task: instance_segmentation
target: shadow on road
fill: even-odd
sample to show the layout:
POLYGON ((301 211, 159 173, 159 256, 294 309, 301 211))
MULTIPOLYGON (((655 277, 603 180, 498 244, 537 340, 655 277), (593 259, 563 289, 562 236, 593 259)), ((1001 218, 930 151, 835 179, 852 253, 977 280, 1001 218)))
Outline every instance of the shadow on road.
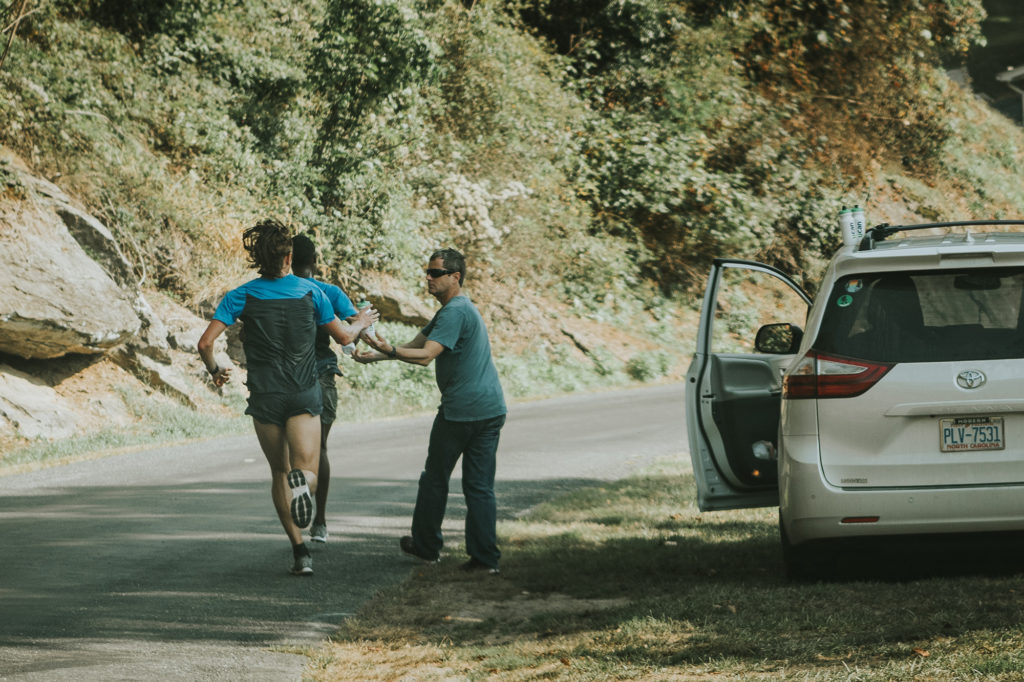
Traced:
MULTIPOLYGON (((399 553, 396 539, 407 531, 415 498, 415 483, 408 480, 334 479, 328 510, 329 544, 308 543, 314 555, 315 576, 301 579, 288 574, 292 553, 270 503, 269 483, 131 487, 86 487, 0 496, 0 534, 7 548, 0 570, 0 600, 5 615, 0 621, 0 647, 52 638, 106 638, 161 641, 190 640, 263 643, 293 642, 304 630, 319 639, 384 584, 399 582, 417 562, 399 553)), ((499 486, 499 518, 510 518, 522 509, 566 490, 595 483, 584 478, 537 481, 502 481, 499 486)), ((445 531, 449 547, 461 544, 464 511, 459 480, 453 482, 445 531)))

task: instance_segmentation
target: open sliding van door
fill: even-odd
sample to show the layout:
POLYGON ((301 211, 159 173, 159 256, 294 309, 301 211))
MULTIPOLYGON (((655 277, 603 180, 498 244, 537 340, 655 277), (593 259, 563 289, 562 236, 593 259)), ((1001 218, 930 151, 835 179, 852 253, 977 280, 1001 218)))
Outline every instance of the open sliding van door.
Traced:
POLYGON ((715 259, 709 276, 702 308, 695 352, 686 377, 686 414, 691 458, 698 494, 698 506, 703 511, 778 505, 776 455, 783 374, 796 355, 812 299, 789 277, 771 266, 744 260, 715 259))

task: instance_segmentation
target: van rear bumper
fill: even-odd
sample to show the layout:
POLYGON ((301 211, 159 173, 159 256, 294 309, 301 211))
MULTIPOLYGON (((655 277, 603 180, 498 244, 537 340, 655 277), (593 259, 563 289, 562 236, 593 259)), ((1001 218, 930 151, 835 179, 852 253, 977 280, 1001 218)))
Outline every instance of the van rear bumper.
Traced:
MULTIPOLYGON (((780 463, 780 520, 784 525, 790 543, 796 545, 814 540, 880 536, 1007 531, 1024 531, 1024 484, 917 488, 860 489, 836 487, 825 481, 816 456, 811 458, 807 450, 794 452, 788 448, 780 463)), ((816 439, 812 449, 817 450, 816 439)))

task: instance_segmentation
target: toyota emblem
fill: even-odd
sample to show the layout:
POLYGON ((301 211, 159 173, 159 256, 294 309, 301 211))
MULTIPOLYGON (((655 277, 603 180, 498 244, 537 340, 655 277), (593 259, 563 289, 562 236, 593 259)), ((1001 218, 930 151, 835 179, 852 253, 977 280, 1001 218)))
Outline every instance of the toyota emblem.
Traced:
POLYGON ((972 389, 977 388, 985 384, 987 379, 984 373, 978 370, 966 370, 959 373, 956 378, 957 385, 965 389, 972 389))

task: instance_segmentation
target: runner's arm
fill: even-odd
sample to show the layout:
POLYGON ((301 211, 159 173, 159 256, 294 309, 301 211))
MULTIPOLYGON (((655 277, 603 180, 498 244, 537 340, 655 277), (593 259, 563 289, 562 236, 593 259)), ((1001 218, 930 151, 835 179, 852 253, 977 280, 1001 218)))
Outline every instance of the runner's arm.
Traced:
POLYGON ((214 355, 214 341, 227 329, 227 325, 219 320, 212 320, 198 342, 197 349, 201 358, 215 385, 222 386, 229 380, 230 368, 219 368, 214 355))
POLYGON ((347 321, 341 321, 336 317, 323 326, 335 341, 344 346, 357 340, 361 331, 375 322, 379 319, 379 313, 373 307, 366 307, 347 321))

